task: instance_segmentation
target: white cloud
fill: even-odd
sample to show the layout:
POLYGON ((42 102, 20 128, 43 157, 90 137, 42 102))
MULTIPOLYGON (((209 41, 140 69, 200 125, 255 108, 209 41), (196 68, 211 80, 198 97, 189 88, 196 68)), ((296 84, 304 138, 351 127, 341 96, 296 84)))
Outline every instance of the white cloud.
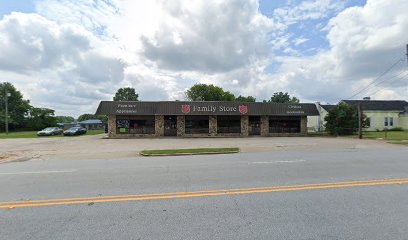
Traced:
MULTIPOLYGON (((408 9, 408 2, 401 0, 391 2, 386 0, 368 0, 364 7, 354 7, 346 9, 330 20, 326 29, 328 33, 327 37, 330 45, 330 49, 320 51, 317 55, 309 57, 282 57, 276 60, 282 61, 282 66, 278 74, 274 74, 273 78, 285 79, 288 83, 288 88, 298 91, 303 99, 313 99, 334 102, 351 96, 372 82, 393 63, 404 55, 405 45, 408 41, 408 36, 404 33, 404 29, 408 29, 408 17, 405 13, 408 9)), ((374 85, 355 97, 361 98, 370 93, 375 94, 371 97, 380 99, 385 98, 394 99, 407 97, 405 88, 394 88, 387 79, 397 75, 397 71, 392 71, 379 80, 383 81, 382 84, 374 85)), ((395 70, 402 70, 405 66, 402 62, 396 66, 395 70)), ((399 77, 399 82, 407 80, 399 77)))
POLYGON ((110 89, 114 85, 123 80, 125 63, 113 56, 105 55, 104 44, 89 32, 78 25, 72 24, 58 24, 36 14, 13 13, 0 20, 0 46, 2 50, 0 56, 0 70, 3 76, 7 76, 33 103, 45 107, 49 107, 57 110, 63 105, 71 105, 73 114, 78 115, 82 111, 94 111, 89 104, 106 96, 106 88, 110 89))
MULTIPOLYGON (((87 0, 42 0, 37 3, 37 14, 12 13, 0 19, 0 74, 14 83, 36 105, 57 109, 57 114, 78 114, 95 111, 99 100, 110 100, 117 88, 128 86, 135 87, 142 100, 172 100, 184 98, 184 90, 197 82, 216 84, 238 95, 251 95, 260 100, 269 98, 276 91, 286 91, 304 100, 332 102, 348 97, 354 92, 369 84, 391 64, 403 55, 404 47, 408 40, 404 30, 408 28, 408 3, 404 0, 368 0, 364 7, 353 7, 343 10, 345 2, 330 0, 313 0, 303 1, 299 4, 276 9, 273 16, 269 18, 261 14, 256 0, 219 1, 195 1, 179 0, 175 1, 87 0), (290 25, 304 21, 326 19, 334 15, 327 26, 315 26, 327 33, 328 49, 315 49, 316 54, 312 56, 295 51, 292 47, 315 39, 306 38, 288 30, 290 25), (275 65, 273 73, 267 73, 270 64, 275 65)), ((367 93, 376 98, 407 98, 403 77, 371 87, 367 93)), ((398 72, 392 72, 387 77, 393 77, 398 72)), ((403 69, 403 62, 396 69, 403 69)))

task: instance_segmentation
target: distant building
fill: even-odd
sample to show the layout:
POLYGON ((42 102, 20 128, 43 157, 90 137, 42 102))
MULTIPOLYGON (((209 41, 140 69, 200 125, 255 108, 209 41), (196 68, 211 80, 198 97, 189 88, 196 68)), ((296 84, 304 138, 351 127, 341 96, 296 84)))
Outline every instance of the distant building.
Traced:
POLYGON ((340 101, 350 105, 357 106, 361 103, 361 108, 363 113, 367 118, 367 127, 364 129, 367 131, 377 131, 381 130, 394 128, 399 127, 408 130, 408 102, 403 100, 373 100, 368 99, 364 100, 344 100, 340 101))
POLYGON ((105 124, 100 120, 98 119, 90 119, 77 123, 81 126, 87 129, 88 130, 95 130, 104 129, 105 124))
POLYGON ((75 122, 73 123, 57 123, 57 127, 58 125, 61 129, 62 127, 64 131, 72 127, 76 127, 81 126, 77 123, 75 122))
POLYGON ((319 114, 318 116, 308 116, 308 125, 307 127, 309 132, 315 132, 324 131, 325 129, 325 125, 326 121, 324 120, 330 110, 336 106, 337 105, 321 105, 320 103, 316 103, 316 106, 318 110, 319 114))

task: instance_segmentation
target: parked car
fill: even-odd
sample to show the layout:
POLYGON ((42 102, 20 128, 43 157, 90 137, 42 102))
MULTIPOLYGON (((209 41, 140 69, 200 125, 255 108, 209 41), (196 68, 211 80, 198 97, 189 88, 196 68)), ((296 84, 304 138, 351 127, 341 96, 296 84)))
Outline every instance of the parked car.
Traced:
POLYGON ((66 136, 70 136, 86 134, 87 130, 86 128, 80 127, 72 127, 62 133, 64 134, 62 135, 66 136))
POLYGON ((62 134, 63 130, 57 127, 50 127, 46 128, 42 130, 37 132, 37 136, 51 136, 58 135, 62 134))

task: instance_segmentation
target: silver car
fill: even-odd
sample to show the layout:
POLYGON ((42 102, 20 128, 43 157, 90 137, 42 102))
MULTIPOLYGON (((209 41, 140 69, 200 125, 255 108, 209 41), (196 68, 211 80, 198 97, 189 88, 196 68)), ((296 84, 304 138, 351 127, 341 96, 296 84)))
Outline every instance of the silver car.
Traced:
POLYGON ((38 132, 37 131, 37 136, 48 136, 61 135, 63 131, 63 130, 57 127, 50 127, 46 128, 38 132))

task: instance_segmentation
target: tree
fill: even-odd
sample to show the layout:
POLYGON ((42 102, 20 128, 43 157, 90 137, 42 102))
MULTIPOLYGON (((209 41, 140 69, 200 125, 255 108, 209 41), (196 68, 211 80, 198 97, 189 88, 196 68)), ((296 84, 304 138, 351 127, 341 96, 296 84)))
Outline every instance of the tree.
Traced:
POLYGON ((28 114, 27 121, 27 127, 33 130, 40 130, 47 127, 51 127, 55 126, 57 122, 55 117, 54 114, 54 110, 46 108, 41 108, 31 107, 28 114))
POLYGON ((217 86, 204 84, 196 84, 186 91, 186 98, 190 101, 234 101, 235 99, 235 95, 228 91, 225 91, 221 88, 217 86))
POLYGON ((25 119, 27 115, 30 108, 29 100, 24 100, 21 92, 16 89, 11 83, 5 82, 0 84, 0 127, 2 132, 5 128, 5 92, 9 93, 10 96, 7 97, 8 107, 8 113, 9 117, 8 120, 10 129, 22 128, 25 124, 25 119))
MULTIPOLYGON (((349 105, 345 103, 341 103, 331 109, 325 119, 326 122, 325 127, 328 132, 333 135, 349 135, 354 133, 358 127, 359 123, 358 122, 358 110, 356 106, 349 105)), ((362 118, 362 122, 365 123, 366 122, 366 118, 363 114, 362 118)), ((364 123, 363 125, 364 128, 364 123)))
POLYGON ((266 100, 263 102, 276 103, 299 103, 299 99, 295 97, 293 97, 291 98, 289 94, 286 91, 285 93, 281 92, 275 92, 271 98, 271 99, 267 101, 266 100))
POLYGON ((107 122, 107 117, 106 115, 102 115, 88 114, 83 114, 79 116, 77 120, 79 121, 77 122, 79 122, 92 119, 98 119, 102 121, 103 122, 107 122))
POLYGON ((234 100, 237 102, 256 102, 256 99, 255 98, 251 96, 246 96, 248 97, 242 96, 241 95, 239 96, 234 100))
POLYGON ((69 116, 57 116, 55 117, 58 124, 59 123, 68 123, 75 122, 75 119, 73 117, 69 116))
POLYGON ((122 88, 118 89, 114 97, 113 96, 113 101, 139 101, 138 99, 139 95, 137 94, 136 93, 134 88, 126 87, 127 88, 122 88))

